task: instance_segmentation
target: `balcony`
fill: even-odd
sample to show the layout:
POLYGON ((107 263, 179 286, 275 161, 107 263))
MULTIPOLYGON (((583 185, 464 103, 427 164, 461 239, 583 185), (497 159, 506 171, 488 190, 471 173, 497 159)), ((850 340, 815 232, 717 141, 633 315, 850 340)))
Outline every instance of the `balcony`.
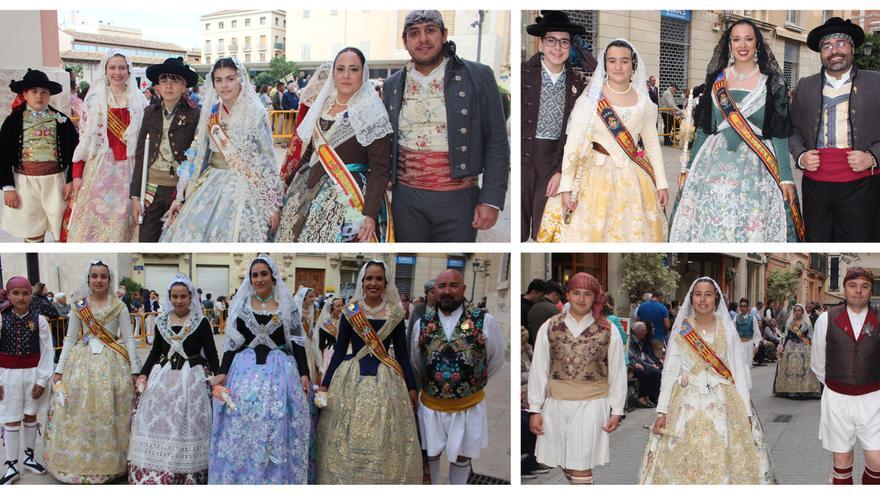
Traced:
POLYGON ((238 51, 238 45, 236 44, 231 44, 229 47, 229 51, 234 53, 238 51))
POLYGON ((281 43, 275 43, 274 46, 275 49, 279 50, 283 50, 283 44, 281 43))
POLYGON ((265 51, 267 50, 267 46, 263 44, 261 44, 259 50, 260 51, 265 51))

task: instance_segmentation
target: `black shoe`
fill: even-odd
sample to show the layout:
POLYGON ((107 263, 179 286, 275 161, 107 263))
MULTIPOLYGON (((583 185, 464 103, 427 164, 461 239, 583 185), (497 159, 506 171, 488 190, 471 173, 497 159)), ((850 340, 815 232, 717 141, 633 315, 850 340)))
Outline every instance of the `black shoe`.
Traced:
POLYGON ((28 470, 33 473, 38 475, 42 475, 46 473, 46 468, 34 459, 34 451, 30 448, 25 448, 25 459, 22 464, 28 470))
POLYGON ((0 485, 9 485, 14 483, 20 479, 20 475, 18 470, 15 466, 18 462, 18 460, 13 460, 11 461, 6 461, 7 468, 6 472, 4 476, 0 481, 0 485))
POLYGON ((521 479, 535 479, 537 478, 537 474, 533 471, 522 471, 521 474, 521 479))
POLYGON ((552 468, 548 466, 540 463, 538 463, 536 469, 535 467, 532 471, 535 473, 540 474, 544 474, 548 473, 551 469, 552 468))

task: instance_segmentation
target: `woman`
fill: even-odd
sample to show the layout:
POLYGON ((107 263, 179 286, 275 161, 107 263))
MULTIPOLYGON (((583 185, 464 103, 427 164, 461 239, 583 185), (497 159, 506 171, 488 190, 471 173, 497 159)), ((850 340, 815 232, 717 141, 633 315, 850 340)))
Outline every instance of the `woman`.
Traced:
POLYGON ((108 265, 99 260, 91 263, 83 279, 86 285, 74 293, 75 309, 71 311, 67 332, 53 380, 64 395, 63 401, 54 400, 46 434, 46 457, 48 471, 58 480, 65 483, 93 484, 106 483, 126 474, 134 378, 140 371, 130 317, 124 303, 116 297, 112 289, 117 283, 108 265))
POLYGON ((694 281, 675 321, 668 344, 657 408, 657 415, 640 470, 639 479, 641 484, 774 484, 775 479, 759 418, 751 404, 747 378, 748 368, 744 367, 738 335, 726 311, 726 305, 716 282, 707 276, 694 281), (704 357, 698 352, 699 348, 709 350, 704 357))
POLYGON ((177 197, 170 210, 171 217, 178 216, 163 232, 161 242, 264 242, 277 227, 283 193, 283 185, 276 171, 273 140, 267 113, 254 90, 245 67, 234 57, 217 59, 210 74, 211 84, 207 85, 196 136, 184 162, 178 169, 177 197))
POLYGON ((419 484, 422 479, 422 461, 415 421, 416 388, 406 348, 402 305, 390 272, 382 260, 371 260, 364 264, 359 273, 355 293, 344 310, 333 355, 320 390, 328 392, 327 403, 318 426, 318 483, 323 484, 419 484), (395 357, 389 356, 388 347, 393 346, 395 357), (353 353, 346 353, 350 342, 353 353))
POLYGON ((202 314, 195 289, 188 276, 178 273, 169 285, 168 296, 172 309, 159 315, 156 322, 157 330, 151 351, 136 382, 136 390, 140 395, 137 409, 133 417, 129 454, 128 480, 130 484, 206 484, 208 479, 208 457, 211 434, 212 410, 206 376, 217 372, 219 364, 210 323, 202 314))
POLYGON ((68 242, 136 242, 136 225, 134 216, 131 212, 131 202, 128 198, 138 134, 147 100, 138 89, 136 79, 131 75, 132 63, 126 55, 110 50, 102 57, 98 70, 98 75, 85 99, 80 124, 80 141, 74 153, 72 192, 74 199, 66 238, 68 242))
POLYGON ((267 111, 271 110, 272 108, 271 100, 268 94, 268 89, 269 89, 267 85, 260 85, 259 90, 259 97, 261 102, 264 106, 267 111))
POLYGON ((339 326, 342 310, 345 304, 341 298, 335 298, 325 304, 318 319, 319 330, 318 345, 321 356, 321 363, 319 371, 323 376, 326 372, 333 354, 333 350, 338 336, 339 326))
POLYGON ((751 21, 743 19, 735 23, 723 33, 709 65, 705 86, 694 115, 697 130, 692 158, 679 180, 682 190, 672 218, 669 242, 781 242, 803 240, 803 224, 797 205, 797 199, 791 171, 788 143, 791 125, 784 77, 760 32, 751 21), (743 116, 748 125, 736 126, 730 124, 743 116))
POLYGON ((564 151, 559 195, 548 201, 538 236, 539 242, 662 242, 666 240, 666 207, 668 194, 664 165, 656 128, 657 107, 648 97, 644 63, 630 42, 617 38, 606 46, 587 92, 579 97, 572 111, 567 132, 568 138, 564 151), (637 143, 641 140, 645 150, 638 149, 637 143))
POLYGON ((384 105, 372 88, 363 52, 349 46, 338 53, 333 63, 332 74, 297 129, 297 133, 304 146, 309 146, 293 177, 285 198, 281 224, 276 242, 370 242, 394 240, 385 194, 390 178, 388 165, 390 138, 393 130, 384 105))
POLYGON ((774 381, 773 390, 773 395, 794 398, 801 398, 820 399, 822 392, 822 386, 811 369, 811 338, 813 334, 813 326, 805 315, 805 306, 796 303, 785 326, 785 332, 781 342, 777 349, 778 356, 776 376, 774 381))
POLYGON ((322 355, 319 348, 318 336, 315 328, 314 317, 314 302, 316 298, 315 291, 311 287, 300 286, 297 291, 294 297, 294 304, 301 316, 301 320, 304 332, 307 338, 308 343, 306 355, 310 372, 310 380, 314 383, 320 383, 318 370, 321 365, 321 359, 322 355))
MULTIPOLYGON (((299 104, 296 110, 296 115, 294 128, 298 127, 315 101, 322 89, 326 81, 330 77, 331 67, 330 61, 321 65, 310 77, 306 85, 300 92, 299 104)), ((298 166, 302 157, 304 151, 302 141, 295 132, 288 148, 281 170, 281 176, 283 181, 289 185, 291 176, 298 166)))
POLYGON ((260 255, 249 264, 248 273, 230 306, 224 341, 224 352, 220 372, 214 379, 215 397, 223 397, 216 385, 227 388, 231 401, 215 401, 209 465, 209 484, 305 484, 307 480, 309 432, 308 392, 310 387, 304 347, 306 340, 301 327, 300 316, 278 268, 268 255, 260 255))

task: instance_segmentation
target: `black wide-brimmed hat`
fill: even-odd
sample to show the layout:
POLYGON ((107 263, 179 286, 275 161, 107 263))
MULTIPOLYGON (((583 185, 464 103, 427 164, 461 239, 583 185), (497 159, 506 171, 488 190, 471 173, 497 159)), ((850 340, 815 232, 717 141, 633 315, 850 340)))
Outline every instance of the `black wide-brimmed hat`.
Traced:
POLYGON ((863 29, 859 26, 852 23, 850 19, 845 20, 839 17, 832 17, 826 21, 823 25, 817 27, 810 31, 807 38, 808 47, 815 52, 820 52, 820 41, 827 35, 837 33, 841 33, 852 37, 854 47, 858 47, 864 42, 865 36, 863 29))
POLYGON ((165 60, 162 64, 158 64, 150 66, 146 69, 146 76, 153 84, 158 84, 159 78, 162 74, 172 74, 177 75, 185 79, 187 88, 194 86, 198 81, 198 74, 185 63, 182 57, 173 57, 165 60))
POLYGON ((533 36, 543 36, 548 32, 567 32, 573 35, 577 34, 582 35, 586 35, 586 29, 582 26, 577 24, 571 23, 568 17, 564 12, 555 10, 541 10, 541 16, 536 17, 535 24, 529 25, 526 29, 527 33, 533 36))
POLYGON ((19 93, 34 88, 44 88, 48 90, 52 96, 61 93, 63 89, 61 84, 50 80, 45 73, 39 70, 33 70, 29 68, 21 81, 12 80, 9 85, 10 89, 15 93, 19 93))

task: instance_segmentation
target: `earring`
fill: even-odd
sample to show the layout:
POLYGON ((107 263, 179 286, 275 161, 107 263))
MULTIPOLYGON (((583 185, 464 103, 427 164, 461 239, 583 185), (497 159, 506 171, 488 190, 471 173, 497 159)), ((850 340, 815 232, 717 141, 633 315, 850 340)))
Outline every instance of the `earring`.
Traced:
POLYGON ((753 61, 757 63, 758 61, 758 54, 757 50, 756 50, 753 56, 753 61))
POLYGON ((734 64, 734 56, 732 51, 731 51, 728 58, 727 65, 730 66, 734 64))

